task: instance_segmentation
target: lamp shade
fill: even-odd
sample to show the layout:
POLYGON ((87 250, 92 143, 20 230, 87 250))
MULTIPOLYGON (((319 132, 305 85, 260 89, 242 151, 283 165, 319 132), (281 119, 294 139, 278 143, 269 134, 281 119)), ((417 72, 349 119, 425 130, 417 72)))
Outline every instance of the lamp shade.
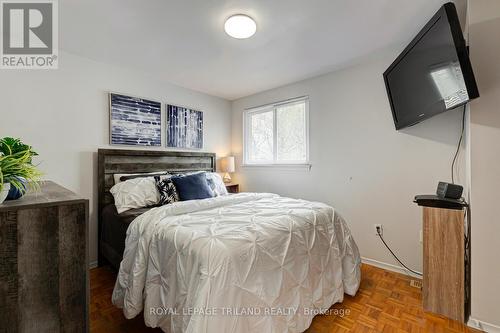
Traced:
POLYGON ((230 173, 235 172, 235 160, 234 156, 228 156, 220 159, 220 171, 226 173, 230 173))

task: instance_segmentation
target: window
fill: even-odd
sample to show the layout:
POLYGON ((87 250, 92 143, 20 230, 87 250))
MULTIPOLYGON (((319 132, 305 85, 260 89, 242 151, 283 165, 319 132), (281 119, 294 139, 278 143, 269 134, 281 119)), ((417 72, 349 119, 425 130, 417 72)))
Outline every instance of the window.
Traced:
POLYGON ((308 164, 308 98, 300 98, 289 101, 282 102, 251 109, 245 111, 244 116, 244 165, 268 165, 291 164, 308 164))

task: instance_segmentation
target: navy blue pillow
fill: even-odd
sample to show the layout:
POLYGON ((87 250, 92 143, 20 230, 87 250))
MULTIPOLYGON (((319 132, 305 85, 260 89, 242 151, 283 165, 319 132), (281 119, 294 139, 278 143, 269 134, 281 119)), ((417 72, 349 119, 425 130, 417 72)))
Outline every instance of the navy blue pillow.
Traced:
POLYGON ((213 192, 208 184, 205 172, 188 175, 180 176, 175 176, 170 178, 174 184, 177 190, 179 197, 181 201, 210 198, 213 197, 213 192))

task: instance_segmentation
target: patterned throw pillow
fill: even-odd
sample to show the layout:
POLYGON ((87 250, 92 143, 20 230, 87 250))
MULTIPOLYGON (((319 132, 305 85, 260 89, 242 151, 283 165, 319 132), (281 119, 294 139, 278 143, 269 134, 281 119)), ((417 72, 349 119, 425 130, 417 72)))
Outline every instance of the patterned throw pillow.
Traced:
POLYGON ((164 205, 173 203, 179 201, 179 196, 176 188, 174 184, 170 178, 165 178, 163 179, 159 176, 154 176, 157 189, 160 194, 160 198, 159 205, 164 205))

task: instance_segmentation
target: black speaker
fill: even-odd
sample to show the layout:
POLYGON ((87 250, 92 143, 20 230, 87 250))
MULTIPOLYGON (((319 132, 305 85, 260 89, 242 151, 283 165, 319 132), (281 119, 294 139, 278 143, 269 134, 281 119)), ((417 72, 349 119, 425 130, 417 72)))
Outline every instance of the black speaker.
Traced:
POLYGON ((438 197, 445 198, 456 199, 460 199, 462 196, 463 191, 463 187, 460 185, 453 184, 444 182, 439 182, 436 193, 438 197))

